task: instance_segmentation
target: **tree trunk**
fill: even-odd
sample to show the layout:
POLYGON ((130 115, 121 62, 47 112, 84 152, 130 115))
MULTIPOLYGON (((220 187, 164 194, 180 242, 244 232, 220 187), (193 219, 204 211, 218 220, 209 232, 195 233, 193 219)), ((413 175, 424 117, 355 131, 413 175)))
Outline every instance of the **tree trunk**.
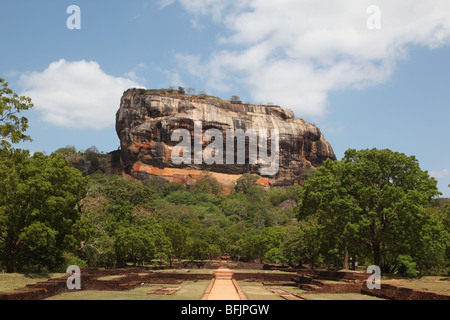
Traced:
POLYGON ((16 273, 17 271, 17 258, 16 253, 11 250, 8 250, 7 257, 7 273, 16 273))
POLYGON ((374 265, 379 266, 377 267, 381 268, 381 251, 380 246, 379 244, 375 244, 373 247, 374 261, 374 265))
POLYGON ((343 267, 343 269, 347 270, 348 268, 348 259, 349 257, 347 247, 345 247, 344 252, 343 267))
POLYGON ((13 244, 15 244, 14 240, 10 238, 8 238, 6 244, 6 249, 7 269, 7 273, 16 273, 17 271, 17 247, 13 244))

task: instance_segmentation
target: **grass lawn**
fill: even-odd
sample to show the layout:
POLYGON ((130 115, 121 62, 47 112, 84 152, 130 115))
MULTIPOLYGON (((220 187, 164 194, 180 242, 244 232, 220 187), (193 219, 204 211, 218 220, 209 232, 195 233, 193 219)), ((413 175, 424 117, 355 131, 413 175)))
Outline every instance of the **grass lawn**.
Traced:
POLYGON ((141 287, 128 291, 92 291, 66 292, 59 295, 48 298, 47 300, 201 300, 205 291, 211 281, 202 281, 194 282, 188 281, 183 283, 180 285, 175 285, 171 284, 166 286, 182 286, 175 294, 166 296, 148 295, 146 294, 164 286, 163 284, 157 284, 149 286, 141 287))
MULTIPOLYGON (((181 288, 173 295, 169 296, 161 296, 148 295, 146 294, 165 285, 155 284, 150 286, 140 287, 130 291, 121 292, 107 291, 85 291, 66 293, 49 298, 52 300, 200 300, 209 284, 210 280, 203 280, 195 282, 191 281, 186 281, 181 284, 181 288)), ((383 277, 382 283, 391 284, 410 288, 426 290, 439 293, 450 294, 450 278, 442 276, 430 276, 417 279, 404 279, 383 277)), ((0 292, 10 292, 22 289, 28 284, 46 281, 50 278, 57 278, 64 277, 65 273, 43 274, 39 275, 33 274, 12 274, 0 273, 0 292)), ((279 288, 301 296, 309 300, 372 300, 377 298, 365 295, 355 294, 314 294, 308 293, 301 289, 295 287, 281 286, 273 286, 272 288, 279 288)), ((262 283, 256 282, 238 281, 244 293, 249 300, 284 300, 276 294, 272 293, 267 286, 263 286, 262 283)), ((189 273, 197 274, 211 274, 215 271, 211 269, 190 269, 189 273)), ((281 271, 245 270, 232 270, 237 273, 244 272, 278 273, 281 271)), ((185 269, 158 270, 157 272, 188 273, 185 269)), ((103 280, 108 280, 123 277, 123 275, 116 275, 99 278, 103 280)))
POLYGON ((231 269, 233 272, 238 273, 256 273, 275 274, 296 274, 296 272, 289 272, 277 270, 257 270, 235 269, 231 269))
POLYGON ((241 288, 248 300, 285 300, 278 295, 268 290, 268 287, 263 286, 262 283, 255 282, 237 281, 237 282, 241 288))
POLYGON ((269 288, 277 289, 281 289, 300 296, 308 300, 383 300, 378 298, 366 295, 358 294, 354 293, 340 294, 315 294, 307 293, 302 289, 296 287, 286 286, 269 286, 271 287, 264 286, 260 283, 252 283, 244 281, 238 281, 239 286, 240 286, 249 300, 285 300, 276 294, 271 292, 269 288))
POLYGON ((22 274, 14 273, 10 274, 4 273, 0 273, 0 292, 9 292, 24 289, 27 284, 33 284, 39 282, 46 281, 50 278, 57 278, 66 276, 66 273, 42 274, 22 274))
POLYGON ((419 279, 408 279, 392 278, 382 279, 382 284, 384 283, 416 289, 420 289, 433 292, 439 293, 450 294, 450 277, 438 276, 427 276, 419 279))
POLYGON ((214 274, 212 273, 216 270, 212 269, 167 269, 163 270, 156 270, 152 272, 159 273, 175 273, 184 274, 188 273, 197 274, 214 274))
POLYGON ((301 296, 308 300, 384 300, 379 298, 367 295, 360 294, 354 293, 342 293, 340 294, 301 294, 301 296))

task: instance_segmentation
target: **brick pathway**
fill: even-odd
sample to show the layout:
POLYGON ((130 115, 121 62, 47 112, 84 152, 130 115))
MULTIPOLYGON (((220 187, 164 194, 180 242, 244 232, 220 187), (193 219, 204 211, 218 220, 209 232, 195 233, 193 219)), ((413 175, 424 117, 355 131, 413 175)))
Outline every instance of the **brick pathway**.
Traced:
POLYGON ((238 294, 238 290, 236 287, 237 284, 232 280, 233 273, 230 269, 224 268, 219 268, 214 272, 215 278, 211 288, 205 294, 204 299, 211 300, 241 300, 242 295, 238 294))

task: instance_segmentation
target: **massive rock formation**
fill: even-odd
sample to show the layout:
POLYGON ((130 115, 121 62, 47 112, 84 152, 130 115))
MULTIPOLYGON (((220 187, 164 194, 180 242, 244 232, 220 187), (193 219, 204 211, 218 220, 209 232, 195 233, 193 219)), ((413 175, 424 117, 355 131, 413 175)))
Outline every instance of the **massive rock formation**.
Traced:
POLYGON ((301 183, 303 173, 311 169, 322 165, 327 158, 336 159, 333 149, 316 126, 301 119, 296 119, 292 111, 275 106, 244 104, 203 95, 197 96, 181 94, 176 91, 131 89, 124 93, 116 118, 116 130, 120 140, 122 166, 125 173, 139 179, 145 179, 151 177, 162 177, 174 182, 192 184, 207 171, 226 187, 232 187, 235 181, 245 173, 257 174, 261 177, 258 183, 268 186, 286 186, 301 183), (262 175, 262 169, 270 167, 262 157, 254 158, 249 157, 252 140, 248 138, 244 148, 236 140, 229 150, 231 140, 226 140, 234 132, 237 137, 239 132, 257 132, 260 143, 268 148, 267 157, 274 156, 279 144, 279 166, 275 166, 276 170, 262 175), (220 137, 223 137, 223 158, 218 150, 206 154, 205 147, 214 145, 219 146, 220 137), (189 154, 189 160, 181 163, 174 158, 173 151, 178 156, 189 154), (208 165, 201 155, 215 156, 216 162, 208 165), (173 135, 176 132, 192 134, 191 143, 186 135, 183 139, 173 135), (238 157, 245 151, 245 164, 238 164, 238 157), (233 151, 234 157, 226 158, 227 151, 233 151), (267 132, 267 140, 262 139, 261 132, 267 132), (180 147, 183 142, 186 153, 180 152, 180 147), (211 132, 216 133, 213 138, 207 139, 211 132), (280 140, 275 139, 278 132, 280 140), (223 159, 223 164, 216 160, 223 159), (198 148, 200 140, 202 147, 198 148))

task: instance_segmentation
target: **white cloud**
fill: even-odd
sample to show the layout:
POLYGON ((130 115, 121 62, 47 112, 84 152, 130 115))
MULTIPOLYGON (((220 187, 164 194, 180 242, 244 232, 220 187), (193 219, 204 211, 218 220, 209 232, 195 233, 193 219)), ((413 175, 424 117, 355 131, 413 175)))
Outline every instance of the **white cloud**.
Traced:
POLYGON ((146 81, 144 77, 142 77, 138 76, 138 73, 147 68, 146 64, 144 63, 140 63, 131 71, 127 73, 125 73, 125 76, 135 82, 144 84, 146 81))
POLYGON ((326 110, 329 91, 365 87, 382 83, 389 79, 395 69, 396 62, 407 57, 408 49, 411 45, 423 46, 433 49, 450 44, 450 0, 411 1, 407 0, 276 0, 248 0, 242 1, 220 0, 179 0, 180 4, 197 19, 208 15, 229 30, 218 41, 224 48, 213 52, 205 61, 194 55, 177 56, 190 73, 203 79, 210 89, 231 90, 233 83, 247 88, 255 101, 271 101, 293 109, 301 115, 323 115, 326 110), (367 11, 368 7, 375 4, 381 9, 381 30, 369 30, 367 23, 370 16, 367 11))
POLYGON ((227 8, 233 7, 240 6, 239 2, 244 3, 248 2, 245 0, 238 1, 232 0, 179 0, 180 2, 187 11, 191 13, 205 15, 209 15, 217 22, 221 21, 225 12, 227 8))
MULTIPOLYGON (((71 128, 85 128, 102 129, 115 125, 115 115, 120 105, 120 99, 124 91, 130 88, 142 86, 132 79, 116 77, 106 74, 96 62, 88 62, 84 60, 71 62, 62 59, 52 63, 42 72, 33 72, 22 74, 20 78, 20 83, 24 90, 21 94, 31 97, 36 109, 41 113, 44 120, 54 125, 71 128)), ((133 78, 137 75, 133 72, 128 75, 133 78)))
POLYGON ((173 4, 176 1, 174 0, 159 0, 158 3, 159 8, 162 9, 168 6, 173 4))
POLYGON ((178 87, 180 86, 183 87, 186 85, 182 82, 180 75, 179 76, 178 72, 171 72, 169 76, 170 78, 170 79, 171 86, 178 87))
POLYGON ((441 179, 445 177, 450 176, 450 170, 446 168, 439 171, 431 171, 429 172, 430 176, 431 176, 437 179, 441 179))

